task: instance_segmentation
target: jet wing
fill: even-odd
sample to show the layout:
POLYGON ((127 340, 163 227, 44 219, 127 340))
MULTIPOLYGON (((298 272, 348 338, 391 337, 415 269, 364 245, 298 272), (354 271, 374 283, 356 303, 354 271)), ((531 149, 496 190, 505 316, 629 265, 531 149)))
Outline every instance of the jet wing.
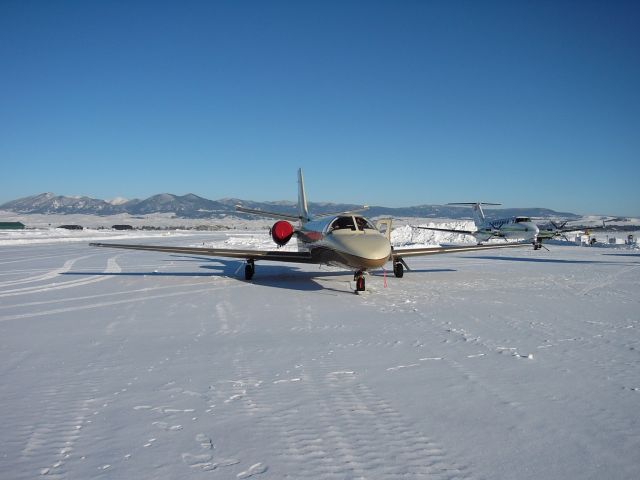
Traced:
POLYGON ((434 227, 412 226, 412 228, 439 231, 453 233, 463 234, 474 235, 479 232, 475 231, 462 230, 450 229, 438 228, 434 227))
POLYGON ((516 248, 520 247, 531 246, 531 243, 524 243, 518 242, 516 243, 492 244, 488 245, 451 246, 443 247, 426 247, 402 249, 393 248, 391 256, 393 260, 400 260, 406 257, 453 253, 470 251, 485 250, 503 248, 516 248))
POLYGON ((213 248, 191 247, 178 247, 130 244, 98 243, 90 243, 89 246, 100 247, 115 248, 137 250, 154 251, 170 253, 191 254, 216 257, 224 257, 256 260, 265 260, 298 263, 313 263, 312 258, 309 252, 283 251, 272 251, 241 249, 227 249, 213 248))

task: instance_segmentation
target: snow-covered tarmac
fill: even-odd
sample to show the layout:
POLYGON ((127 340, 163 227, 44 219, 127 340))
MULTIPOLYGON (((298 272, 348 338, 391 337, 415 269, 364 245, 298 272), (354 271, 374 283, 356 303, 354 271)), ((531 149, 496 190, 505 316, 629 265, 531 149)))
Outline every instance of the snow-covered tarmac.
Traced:
MULTIPOLYGON (((331 268, 258 262, 253 283, 242 281, 241 262, 196 256, 90 248, 86 243, 30 243, 0 246, 0 478, 263 479, 639 479, 640 473, 640 250, 550 245, 550 252, 526 248, 409 259, 411 270, 400 280, 376 271, 367 280, 367 294, 353 295, 352 274, 331 268)), ((160 237, 144 242, 183 245, 225 242, 225 233, 160 237)))

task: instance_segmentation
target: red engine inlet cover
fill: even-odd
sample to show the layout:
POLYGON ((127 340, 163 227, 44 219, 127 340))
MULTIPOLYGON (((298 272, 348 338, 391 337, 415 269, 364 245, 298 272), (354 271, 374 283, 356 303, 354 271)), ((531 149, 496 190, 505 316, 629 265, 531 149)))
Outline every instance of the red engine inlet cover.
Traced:
POLYGON ((279 220, 273 225, 271 229, 271 235, 274 242, 280 246, 286 245, 293 235, 294 231, 293 226, 288 222, 283 220, 279 220))

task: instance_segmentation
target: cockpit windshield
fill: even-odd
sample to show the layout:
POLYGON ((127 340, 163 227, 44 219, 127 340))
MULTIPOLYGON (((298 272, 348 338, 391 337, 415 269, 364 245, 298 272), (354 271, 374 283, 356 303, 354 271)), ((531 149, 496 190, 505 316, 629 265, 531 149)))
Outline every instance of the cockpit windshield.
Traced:
POLYGON ((358 216, 340 216, 335 219, 331 224, 328 229, 330 232, 338 230, 349 230, 354 231, 375 230, 375 228, 366 218, 358 216))
POLYGON ((531 222, 531 219, 528 217, 516 217, 515 221, 516 223, 520 223, 531 222))
POLYGON ((358 229, 359 230, 363 231, 368 229, 375 230, 375 228, 366 218, 357 216, 356 215, 355 219, 358 229))
POLYGON ((353 218, 352 216, 340 216, 335 219, 330 226, 329 230, 331 231, 348 229, 355 231, 356 229, 353 218))

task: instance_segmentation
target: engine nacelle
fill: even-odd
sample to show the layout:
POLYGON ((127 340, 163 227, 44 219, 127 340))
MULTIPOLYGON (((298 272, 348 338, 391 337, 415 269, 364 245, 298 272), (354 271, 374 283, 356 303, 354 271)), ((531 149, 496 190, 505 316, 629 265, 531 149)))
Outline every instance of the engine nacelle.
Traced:
POLYGON ((290 240, 294 233, 294 229, 291 223, 284 220, 279 220, 272 226, 270 232, 273 240, 276 244, 280 246, 284 246, 290 240))

